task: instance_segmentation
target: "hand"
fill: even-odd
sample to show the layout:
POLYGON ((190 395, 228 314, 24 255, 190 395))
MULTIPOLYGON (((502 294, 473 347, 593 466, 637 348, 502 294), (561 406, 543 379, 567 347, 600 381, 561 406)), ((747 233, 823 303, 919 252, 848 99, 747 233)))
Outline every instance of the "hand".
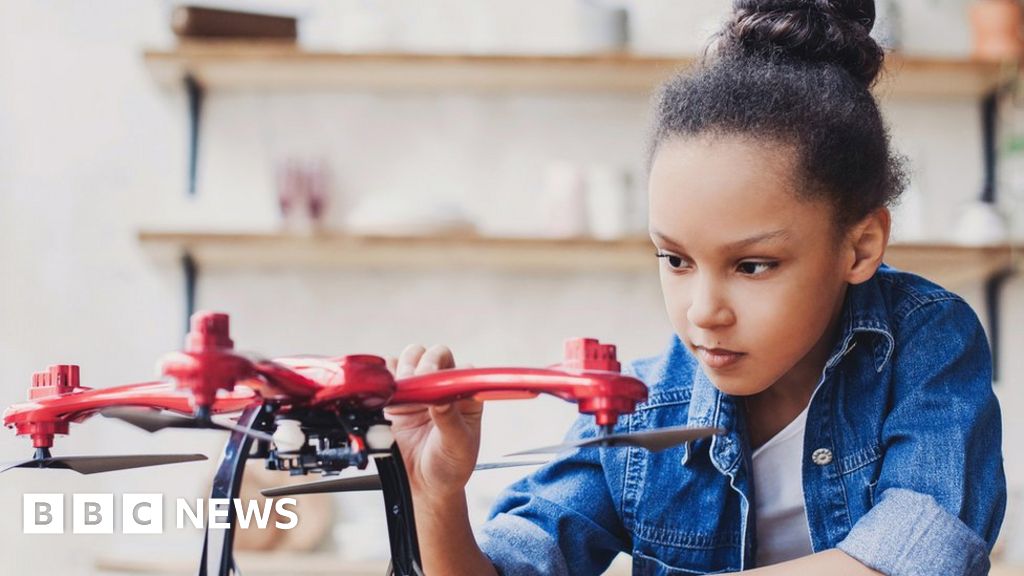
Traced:
MULTIPOLYGON (((396 406, 385 409, 386 416, 392 421, 392 432, 402 454, 414 497, 418 499, 437 500, 462 496, 464 488, 475 468, 480 444, 480 432, 483 407, 482 402, 466 399, 451 404, 434 406, 396 406)), ((454 357, 446 346, 434 346, 427 350, 416 344, 405 348, 398 359, 388 358, 388 367, 398 379, 456 367, 454 357)))

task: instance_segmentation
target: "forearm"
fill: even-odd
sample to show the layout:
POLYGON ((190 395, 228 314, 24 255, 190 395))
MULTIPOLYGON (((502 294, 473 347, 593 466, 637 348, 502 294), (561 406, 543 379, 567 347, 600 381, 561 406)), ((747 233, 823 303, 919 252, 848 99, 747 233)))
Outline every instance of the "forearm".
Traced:
POLYGON ((476 541, 469 521, 467 504, 464 491, 455 495, 437 500, 430 500, 423 498, 414 498, 414 510, 424 572, 425 576, 497 576, 497 572, 489 559, 481 550, 476 541))
POLYGON ((760 576, 789 576, 793 574, 828 574, 832 576, 883 576, 878 572, 874 571, 840 550, 833 549, 808 556, 742 573, 760 576))

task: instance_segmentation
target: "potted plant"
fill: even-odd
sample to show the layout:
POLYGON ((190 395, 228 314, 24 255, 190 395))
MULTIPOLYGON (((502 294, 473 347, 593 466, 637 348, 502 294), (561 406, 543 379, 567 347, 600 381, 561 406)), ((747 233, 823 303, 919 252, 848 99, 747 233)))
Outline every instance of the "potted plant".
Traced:
POLYGON ((1021 33, 1024 22, 1024 8, 1019 0, 974 0, 970 6, 970 18, 973 35, 973 56, 978 59, 1000 61, 1014 60, 1019 58, 1024 50, 1024 41, 1021 33))

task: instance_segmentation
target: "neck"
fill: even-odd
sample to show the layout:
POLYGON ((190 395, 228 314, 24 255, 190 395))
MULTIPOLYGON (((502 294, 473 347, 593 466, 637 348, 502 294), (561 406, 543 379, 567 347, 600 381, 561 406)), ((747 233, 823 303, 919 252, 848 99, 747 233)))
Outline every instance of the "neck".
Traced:
POLYGON ((846 291, 844 290, 834 309, 827 328, 809 352, 789 371, 765 391, 744 399, 751 433, 751 444, 755 447, 764 443, 797 417, 807 406, 822 376, 825 366, 838 338, 846 291))

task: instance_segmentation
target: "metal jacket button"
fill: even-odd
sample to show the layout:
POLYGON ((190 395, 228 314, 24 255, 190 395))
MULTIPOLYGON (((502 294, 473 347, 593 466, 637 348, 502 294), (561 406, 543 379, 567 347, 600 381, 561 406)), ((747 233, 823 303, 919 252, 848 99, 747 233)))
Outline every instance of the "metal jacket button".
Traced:
POLYGON ((833 459, 833 454, 829 449, 823 448, 819 448, 813 452, 811 458, 814 463, 820 466, 824 466, 830 464, 833 459))

